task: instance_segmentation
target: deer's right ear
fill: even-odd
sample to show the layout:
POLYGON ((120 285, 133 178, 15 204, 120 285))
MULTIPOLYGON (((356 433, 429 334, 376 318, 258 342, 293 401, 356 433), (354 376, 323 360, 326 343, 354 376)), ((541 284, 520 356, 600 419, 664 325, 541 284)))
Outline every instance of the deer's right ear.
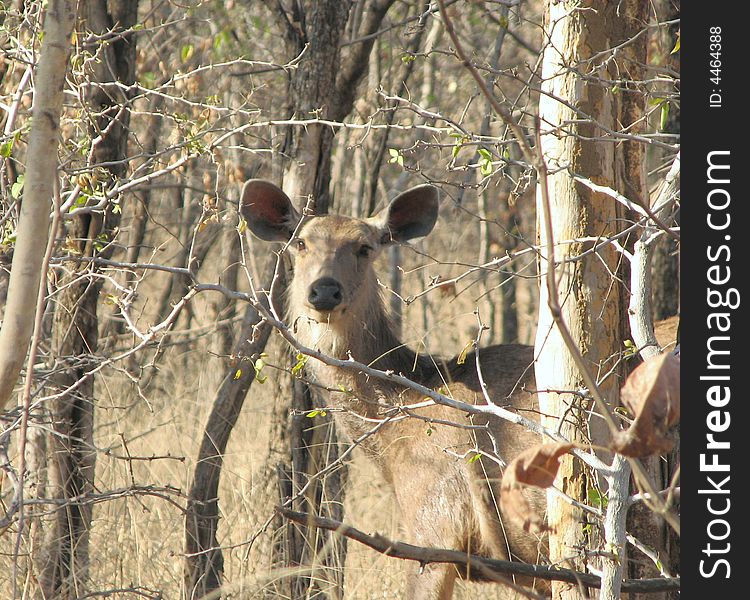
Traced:
POLYGON ((287 195, 275 185, 267 181, 258 179, 251 179, 244 184, 240 202, 240 212, 247 223, 249 229, 254 235, 264 241, 285 242, 289 240, 300 218, 287 195))

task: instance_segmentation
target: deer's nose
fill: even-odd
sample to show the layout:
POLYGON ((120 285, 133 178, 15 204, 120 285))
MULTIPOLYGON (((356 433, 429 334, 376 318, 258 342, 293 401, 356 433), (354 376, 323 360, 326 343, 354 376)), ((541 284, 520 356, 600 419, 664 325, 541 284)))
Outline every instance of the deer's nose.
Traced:
POLYGON ((333 278, 327 277, 318 279, 311 284, 308 297, 308 301, 316 310, 323 311, 328 311, 332 310, 342 302, 341 284, 333 278))

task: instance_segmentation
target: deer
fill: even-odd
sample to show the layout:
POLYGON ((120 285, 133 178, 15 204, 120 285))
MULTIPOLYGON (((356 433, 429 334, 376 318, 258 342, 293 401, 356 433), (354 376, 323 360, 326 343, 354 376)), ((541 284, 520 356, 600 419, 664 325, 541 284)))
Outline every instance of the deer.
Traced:
MULTIPOLYGON (((534 394, 533 347, 510 343, 481 348, 479 356, 486 395, 483 391, 472 352, 462 361, 436 358, 415 352, 399 340, 386 307, 373 262, 388 245, 405 243, 430 234, 438 218, 439 190, 426 183, 401 192, 377 215, 363 219, 334 214, 302 217, 284 191, 266 180, 250 179, 243 186, 239 208, 250 232, 261 241, 282 243, 292 256, 293 273, 286 292, 286 318, 300 344, 334 358, 351 359, 382 371, 398 373, 421 385, 470 404, 486 404, 488 400, 535 419, 539 404, 534 394)), ((502 465, 540 440, 537 434, 493 415, 475 415, 467 419, 453 408, 428 402, 412 389, 345 368, 331 366, 319 360, 307 360, 306 376, 325 392, 338 431, 350 440, 363 439, 359 445, 392 487, 399 512, 399 523, 408 542, 420 546, 446 548, 493 558, 538 563, 547 550, 545 537, 530 533, 504 516, 499 500, 502 465), (410 406, 410 416, 382 423, 387 410, 410 406), (476 452, 496 456, 499 460, 466 460, 476 452), (373 429, 373 421, 383 424, 372 436, 362 435, 373 429)), ((406 596, 409 600, 451 599, 456 578, 482 579, 477 573, 460 572, 455 565, 432 563, 407 569, 406 596)), ((546 506, 544 490, 529 490, 528 497, 534 511, 543 516, 546 506)), ((546 591, 544 582, 515 580, 546 591)))

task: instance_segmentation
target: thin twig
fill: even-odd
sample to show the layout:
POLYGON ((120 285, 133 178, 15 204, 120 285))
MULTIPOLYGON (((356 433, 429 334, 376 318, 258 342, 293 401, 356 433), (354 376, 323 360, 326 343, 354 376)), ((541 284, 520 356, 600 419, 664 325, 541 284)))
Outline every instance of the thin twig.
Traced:
POLYGON ((47 295, 47 276, 51 258, 56 242, 57 232, 60 220, 60 206, 59 185, 55 185, 53 216, 42 266, 37 299, 33 333, 27 361, 26 374, 23 391, 22 411, 19 438, 19 466, 18 485, 15 491, 13 503, 18 506, 19 513, 18 522, 18 530, 14 548, 14 555, 12 575, 13 598, 17 597, 17 580, 18 558, 23 537, 24 525, 24 510, 23 493, 26 464, 25 458, 31 397, 31 387, 33 379, 35 363, 41 336, 45 299, 47 295))

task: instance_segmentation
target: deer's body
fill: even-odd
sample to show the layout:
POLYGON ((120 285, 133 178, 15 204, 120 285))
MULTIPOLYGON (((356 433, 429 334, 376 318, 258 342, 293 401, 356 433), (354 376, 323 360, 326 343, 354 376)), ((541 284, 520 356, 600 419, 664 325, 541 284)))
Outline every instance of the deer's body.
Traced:
MULTIPOLYGON (((476 449, 507 461, 539 439, 523 428, 491 416, 469 418, 452 408, 428 403, 414 391, 349 370, 310 360, 306 370, 316 383, 329 390, 327 405, 344 410, 334 412, 338 429, 351 440, 360 439, 387 415, 393 417, 359 444, 394 488, 407 541, 419 545, 447 548, 493 557, 536 563, 545 551, 544 542, 503 519, 499 508, 500 466, 492 459, 470 460, 476 449), (396 415, 393 407, 421 406, 396 415)), ((382 301, 372 261, 383 245, 425 235, 431 230, 437 215, 437 194, 433 187, 420 186, 397 197, 382 217, 362 220, 333 215, 311 218, 295 229, 298 216, 282 191, 263 181, 250 181, 243 191, 242 209, 249 226, 257 236, 270 241, 288 241, 294 255, 295 273, 288 292, 288 319, 301 343, 335 358, 355 360, 381 370, 400 373, 421 384, 472 405, 486 403, 476 370, 475 355, 469 354, 460 366, 455 359, 444 360, 417 355, 397 339, 382 301)), ((536 411, 533 378, 533 352, 529 346, 509 345, 480 349, 480 362, 488 396, 496 403, 515 408, 532 418, 536 411)), ((420 573, 416 567, 409 573, 408 598, 450 598, 457 572, 454 566, 429 565, 420 573)), ((545 508, 544 493, 530 492, 530 500, 541 515, 545 508)))

